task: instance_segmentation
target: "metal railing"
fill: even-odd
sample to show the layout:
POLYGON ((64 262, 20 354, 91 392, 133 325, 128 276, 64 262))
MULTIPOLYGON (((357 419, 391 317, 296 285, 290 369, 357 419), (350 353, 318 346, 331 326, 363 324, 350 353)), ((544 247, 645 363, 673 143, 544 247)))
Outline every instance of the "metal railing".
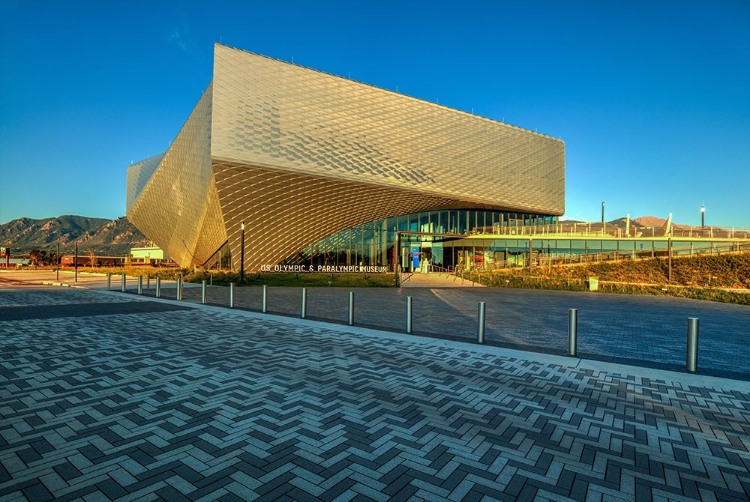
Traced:
MULTIPOLYGON (((515 268, 542 267, 582 264, 600 262, 616 262, 660 258, 665 258, 669 256, 669 248, 653 248, 645 250, 631 250, 598 252, 594 250, 571 253, 556 252, 551 255, 533 253, 529 264, 528 253, 520 253, 511 259, 501 260, 483 260, 479 263, 472 262, 466 267, 457 267, 455 273, 472 270, 494 270, 515 268)), ((750 252, 750 243, 731 242, 724 245, 684 246, 679 243, 672 243, 672 258, 691 256, 720 255, 750 252)), ((476 252, 480 253, 483 248, 476 247, 476 252)))
POLYGON ((601 237, 620 238, 648 238, 672 236, 673 237, 703 239, 750 239, 750 228, 740 227, 696 226, 672 225, 668 235, 666 225, 658 226, 644 226, 638 225, 631 221, 629 228, 624 222, 618 224, 608 223, 603 226, 600 221, 596 223, 584 222, 561 222, 554 224, 532 225, 498 225, 478 227, 467 235, 529 236, 541 237, 548 235, 589 238, 601 237))

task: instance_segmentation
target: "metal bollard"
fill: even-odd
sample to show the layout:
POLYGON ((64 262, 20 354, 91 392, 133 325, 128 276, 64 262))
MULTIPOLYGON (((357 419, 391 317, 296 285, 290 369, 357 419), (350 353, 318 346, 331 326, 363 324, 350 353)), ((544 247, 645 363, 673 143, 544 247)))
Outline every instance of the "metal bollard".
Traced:
POLYGON ((121 292, 126 292, 126 274, 122 274, 121 277, 121 292))
POLYGON ((234 308, 234 288, 235 284, 232 282, 230 282, 229 297, 229 308, 234 308))
POLYGON ((262 312, 265 313, 267 312, 267 285, 263 285, 262 292, 262 312))
POLYGON ((138 295, 142 295, 143 293, 143 280, 142 276, 138 276, 137 281, 137 293, 138 295))
POLYGON ((202 289, 201 302, 202 304, 206 304, 206 281, 204 280, 202 280, 202 289))
POLYGON ((697 371, 698 343, 699 333, 699 318, 688 318, 686 352, 686 370, 693 373, 697 371))
POLYGON ((349 292, 349 305, 348 318, 348 322, 349 326, 354 324, 354 294, 353 292, 349 292))
POLYGON ((112 274, 111 273, 107 273, 107 289, 108 291, 111 290, 111 278, 112 274))
POLYGON ((306 318, 307 308, 307 293, 306 288, 303 287, 302 290, 301 311, 301 318, 306 318))
POLYGON ((569 309, 569 325, 568 329, 569 337, 569 356, 577 356, 577 309, 569 309))
POLYGON ((412 332, 412 322, 413 316, 412 318, 413 313, 412 306, 412 298, 411 296, 407 296, 407 308, 406 329, 406 333, 411 334, 412 332))
POLYGON ((479 302, 478 307, 478 314, 477 337, 477 341, 480 345, 484 343, 485 331, 485 320, 486 302, 479 302))
POLYGON ((161 281, 159 276, 157 276, 156 279, 156 293, 155 291, 156 298, 160 298, 161 296, 161 281))
POLYGON ((150 289, 150 274, 147 274, 146 279, 147 277, 146 288, 146 289, 150 289))
POLYGON ((176 300, 181 301, 182 299, 182 276, 181 276, 177 278, 176 290, 177 288, 176 295, 176 300))

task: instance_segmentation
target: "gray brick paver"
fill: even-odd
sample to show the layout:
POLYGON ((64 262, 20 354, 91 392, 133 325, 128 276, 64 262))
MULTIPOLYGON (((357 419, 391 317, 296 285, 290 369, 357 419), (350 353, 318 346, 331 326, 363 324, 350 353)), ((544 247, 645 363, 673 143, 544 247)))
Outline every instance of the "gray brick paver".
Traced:
POLYGON ((103 493, 99 491, 95 491, 97 492, 90 493, 83 496, 83 500, 87 502, 111 502, 111 499, 103 493))
POLYGON ((9 495, 4 496, 3 501, 6 502, 28 502, 28 500, 26 496, 20 490, 9 495))
POLYGON ((378 473, 361 468, 361 466, 353 465, 351 467, 353 473, 348 477, 357 483, 368 487, 379 492, 384 490, 387 486, 387 485, 377 480, 379 478, 378 473))
POLYGON ((387 502, 390 498, 389 496, 381 492, 376 490, 365 484, 357 482, 351 486, 350 490, 370 498, 371 499, 376 501, 387 502))
POLYGON ((466 496, 471 490, 474 486, 473 482, 464 478, 464 480, 460 483, 452 490, 448 496, 448 499, 452 501, 463 501, 466 496))
POLYGON ((69 482, 69 486, 54 493, 55 497, 64 496, 82 490, 93 487, 98 483, 110 479, 110 477, 106 474, 99 474, 95 476, 83 476, 80 478, 75 478, 69 482))
POLYGON ((39 476, 38 480, 39 479, 51 493, 54 493, 65 490, 69 485, 55 472, 53 472, 39 476))
POLYGON ((210 492, 200 497, 194 499, 194 502, 214 502, 221 499, 225 495, 229 493, 226 489, 222 488, 210 492))
POLYGON ((347 502, 352 500, 356 498, 359 494, 351 489, 347 489, 334 498, 333 497, 332 502, 347 502))
POLYGON ((134 484, 138 482, 137 478, 136 478, 124 468, 120 468, 108 472, 108 476, 112 478, 115 481, 121 486, 126 487, 130 485, 134 484))
POLYGON ((235 495, 242 500, 254 500, 258 498, 259 494, 246 486, 238 482, 231 482, 223 487, 226 491, 235 495))
POLYGON ((346 467, 339 470, 332 475, 327 477, 320 485, 324 489, 328 490, 334 487, 344 480, 351 480, 351 475, 355 472, 351 469, 346 467))
MULTIPOLYGON (((17 497, 24 481, 41 480, 56 497, 71 494, 109 480, 134 491, 125 498, 152 499, 171 490, 206 498, 253 493, 253 484, 283 481, 274 490, 330 499, 325 491, 341 485, 332 497, 381 496, 391 486, 379 481, 404 468, 419 476, 390 495, 438 500, 507 493, 559 500, 561 488, 555 485, 565 476, 576 475, 572 500, 628 500, 640 489, 656 497, 678 500, 743 497, 750 482, 750 386, 741 384, 731 389, 712 388, 693 383, 640 377, 638 368, 631 374, 576 368, 576 361, 543 362, 420 339, 384 338, 274 319, 246 317, 240 312, 197 310, 12 321, 0 321, 0 410, 0 437, 9 447, 0 448, 0 463, 11 478, 0 483, 0 498, 17 497), (252 453, 253 462, 274 457, 271 472, 252 476, 259 466, 244 465, 242 453, 252 453), (150 476, 173 462, 194 468, 181 476, 169 471, 150 476), (326 470, 324 477, 291 463, 296 457, 326 470), (193 492, 192 475, 207 478, 208 489, 193 492), (233 487, 206 477, 234 473, 233 487), (60 474, 65 464, 82 474, 60 474), (614 484, 609 481, 610 470, 618 475, 614 484)), ((102 293, 75 290, 70 300, 95 304, 102 293)), ((24 291, 25 301, 42 305, 49 300, 24 291)), ((134 296, 109 294, 104 301, 137 301, 134 296)))
POLYGON ((450 493, 449 491, 436 485, 432 483, 429 483, 421 479, 414 478, 410 484, 420 489, 417 493, 421 493, 429 500, 433 500, 437 498, 441 499, 445 499, 449 497, 450 493))

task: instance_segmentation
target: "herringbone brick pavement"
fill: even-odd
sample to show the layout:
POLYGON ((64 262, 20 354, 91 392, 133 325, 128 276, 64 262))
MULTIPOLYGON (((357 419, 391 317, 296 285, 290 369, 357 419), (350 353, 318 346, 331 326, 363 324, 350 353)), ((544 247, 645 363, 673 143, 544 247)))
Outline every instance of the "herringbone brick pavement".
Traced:
MULTIPOLYGON (((43 312, 51 305, 86 304, 112 303, 113 296, 89 291, 2 291, 9 307, 0 308, 0 499, 7 500, 612 500, 747 500, 750 495, 750 384, 667 372, 648 378, 641 367, 620 371, 594 369, 577 360, 317 324, 212 308, 151 312, 136 309, 109 315, 44 316, 12 320, 11 310, 36 306, 43 312)), ((151 303, 125 294, 119 301, 151 303)))
MULTIPOLYGON (((581 357, 678 371, 685 369, 687 317, 700 318, 700 336, 698 370, 702 374, 750 381, 750 307, 677 298, 497 288, 432 289, 362 288, 355 290, 355 325, 404 332, 406 325, 406 295, 413 296, 413 328, 415 333, 427 336, 469 340, 476 340, 478 302, 486 302, 485 343, 509 348, 557 354, 568 354, 568 313, 570 308, 578 308, 578 353, 581 357)), ((308 317, 346 323, 348 311, 348 290, 343 288, 308 288, 308 317)), ((300 317, 301 288, 275 287, 268 289, 268 312, 300 317)), ((235 288, 235 307, 259 311, 261 307, 262 288, 257 287, 235 288)), ((218 306, 228 306, 229 287, 207 288, 207 301, 218 306)), ((183 301, 201 302, 201 285, 185 289, 183 301)), ((164 293, 174 300, 176 290, 171 288, 164 293)), ((154 294, 152 289, 143 294, 154 294)))

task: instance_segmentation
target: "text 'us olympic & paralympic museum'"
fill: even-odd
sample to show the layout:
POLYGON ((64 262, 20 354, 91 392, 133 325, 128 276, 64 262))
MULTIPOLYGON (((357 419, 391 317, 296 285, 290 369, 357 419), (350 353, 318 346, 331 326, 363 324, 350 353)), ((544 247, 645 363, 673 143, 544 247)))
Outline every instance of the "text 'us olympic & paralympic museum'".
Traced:
POLYGON ((524 228, 555 224, 564 211, 565 154, 562 140, 331 74, 217 44, 214 49, 213 78, 167 151, 129 166, 127 174, 127 218, 182 267, 202 266, 263 271, 385 272, 422 266, 453 268, 464 258, 450 244, 477 233, 510 233, 524 228))

